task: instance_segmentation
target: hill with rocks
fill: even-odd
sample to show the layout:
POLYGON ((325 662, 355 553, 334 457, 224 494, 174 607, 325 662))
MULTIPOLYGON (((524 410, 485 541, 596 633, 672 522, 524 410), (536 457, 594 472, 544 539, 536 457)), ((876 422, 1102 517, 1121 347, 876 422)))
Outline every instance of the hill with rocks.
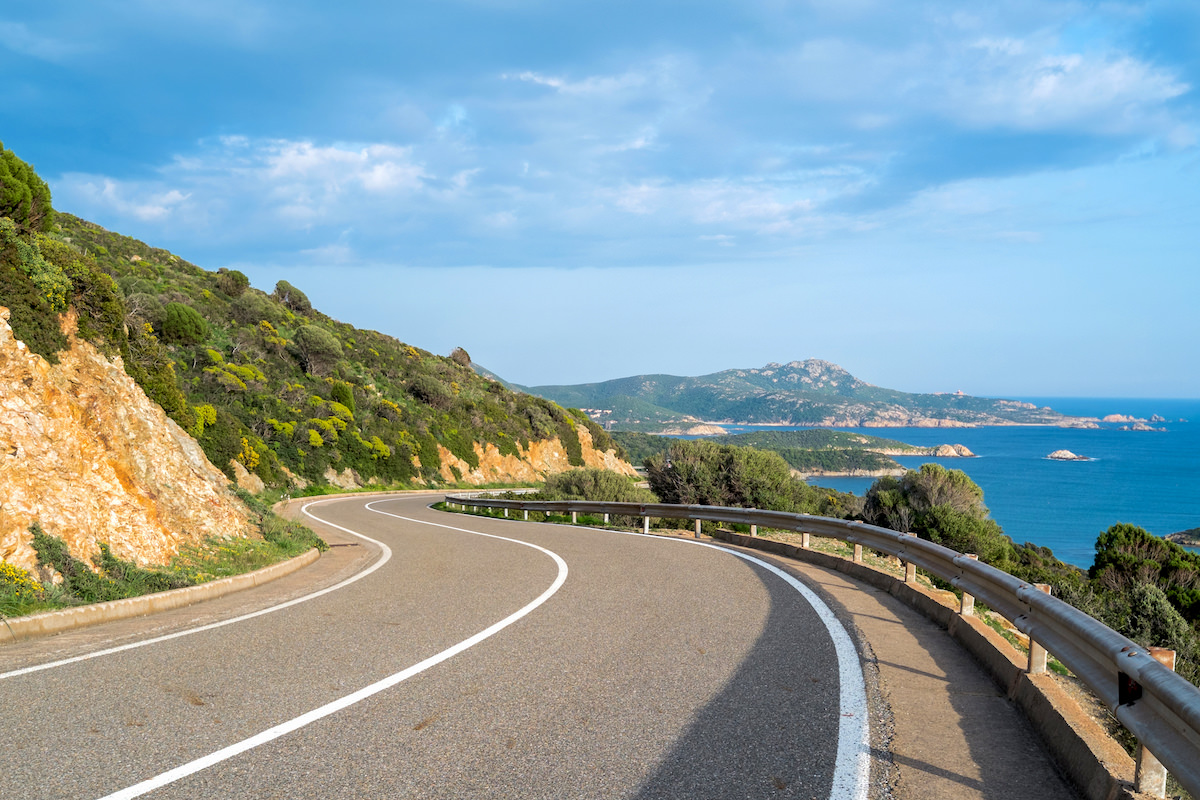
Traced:
POLYGON ((592 384, 522 387, 529 392, 561 404, 586 409, 592 418, 615 430, 637 430, 655 432, 693 423, 780 425, 826 427, 966 427, 1012 425, 1047 425, 1069 427, 1095 427, 1098 422, 1089 418, 1071 417, 1021 401, 973 397, 961 394, 913 394, 875 386, 858 379, 840 366, 817 358, 785 364, 771 363, 759 369, 733 369, 702 376, 640 375, 592 384))
POLYGON ((635 474, 607 433, 582 413, 476 375, 464 349, 444 357, 321 314, 301 289, 283 281, 264 293, 237 270, 208 271, 168 252, 51 208, 49 190, 28 164, 0 146, 0 410, 0 556, 27 566, 30 523, 37 522, 86 557, 99 541, 109 542, 120 557, 159 564, 179 547, 170 537, 245 533, 249 516, 229 486, 274 497, 286 492, 540 481, 549 474, 587 465, 635 474))

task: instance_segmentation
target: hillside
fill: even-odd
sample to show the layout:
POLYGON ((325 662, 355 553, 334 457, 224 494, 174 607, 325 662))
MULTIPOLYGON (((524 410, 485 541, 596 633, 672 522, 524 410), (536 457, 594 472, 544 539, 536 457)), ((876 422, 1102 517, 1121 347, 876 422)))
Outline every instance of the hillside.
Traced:
POLYGON ((537 480, 544 474, 586 464, 627 470, 606 433, 579 412, 569 412, 549 401, 514 392, 473 373, 465 350, 441 357, 374 331, 359 329, 321 314, 301 290, 281 280, 270 295, 255 288, 237 271, 208 272, 172 254, 66 214, 59 214, 56 239, 63 259, 79 259, 115 280, 129 342, 115 342, 132 374, 184 429, 196 436, 210 460, 246 485, 302 488, 315 484, 345 486, 537 480))
POLYGON ((529 387, 524 390, 565 405, 588 409, 595 419, 617 430, 659 431, 671 424, 702 421, 732 424, 769 424, 829 427, 970 427, 990 425, 1047 425, 1090 428, 1096 421, 1084 418, 1070 417, 1027 403, 954 394, 916 394, 881 388, 861 381, 836 364, 813 359, 782 364, 771 363, 760 369, 734 369, 697 377, 642 375, 591 384, 529 387), (637 413, 652 406, 655 414, 637 413))
MULTIPOLYGON (((0 435, 3 480, 0 484, 0 559, 32 571, 37 565, 30 528, 37 521, 47 533, 62 540, 76 557, 87 560, 98 552, 98 542, 107 543, 118 557, 144 564, 164 564, 185 544, 197 544, 207 537, 251 534, 254 528, 251 515, 231 490, 228 479, 209 463, 196 443, 145 396, 132 378, 91 345, 72 336, 55 366, 33 353, 12 335, 8 310, 0 306, 0 435)), ((75 321, 68 315, 65 327, 72 331, 75 321)))
POLYGON ((533 481, 563 469, 588 465, 632 473, 608 435, 587 416, 476 375, 464 349, 441 357, 374 331, 359 329, 320 313, 301 289, 281 280, 268 295, 236 270, 207 271, 173 254, 51 208, 49 189, 28 164, 0 146, 0 304, 10 309, 12 337, 52 366, 74 347, 73 333, 118 365, 184 431, 198 441, 208 459, 245 489, 290 491, 330 485, 342 487, 533 481), (62 325, 68 315, 78 327, 62 325))

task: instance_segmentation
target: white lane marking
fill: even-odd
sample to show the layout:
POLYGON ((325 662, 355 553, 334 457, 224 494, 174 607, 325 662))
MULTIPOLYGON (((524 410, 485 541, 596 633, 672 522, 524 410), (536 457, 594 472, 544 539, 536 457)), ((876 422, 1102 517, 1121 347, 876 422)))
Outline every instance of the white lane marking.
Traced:
POLYGON ((552 557, 558 568, 558 573, 550 587, 524 607, 482 631, 435 655, 359 690, 288 721, 263 731, 256 735, 110 795, 103 796, 100 800, 128 800, 162 787, 320 720, 396 685, 460 653, 490 637, 529 614, 553 596, 565 582, 568 572, 567 564, 561 557, 547 549, 531 543, 456 527, 402 517, 373 509, 367 504, 367 508, 378 513, 421 524, 434 526, 530 547, 552 557))
POLYGON ((837 754, 830 795, 831 800, 850 798, 865 800, 868 792, 870 768, 869 719, 864 680, 858 653, 847 631, 828 606, 811 590, 792 575, 774 565, 743 553, 703 542, 688 542, 726 552, 762 567, 781 578, 799 592, 816 612, 825 626, 835 648, 839 668, 840 710, 837 754))
MULTIPOLYGON (((606 530, 605 532, 710 548, 734 556, 761 567, 781 578, 800 593, 821 619, 834 645, 839 669, 839 722, 838 747, 829 800, 867 800, 870 771, 869 715, 864 681, 858 651, 844 626, 825 602, 795 577, 775 565, 744 553, 717 545, 693 540, 650 535, 639 532, 606 530)), ((595 532, 594 528, 574 527, 595 532)))
POLYGON ((334 501, 330 499, 306 503, 300 510, 303 514, 332 527, 376 545, 381 549, 381 558, 366 569, 334 585, 307 595, 270 607, 229 619, 181 631, 52 662, 0 673, 0 680, 63 666, 175 639, 247 620, 297 605, 343 588, 369 575, 384 565, 392 557, 392 551, 383 543, 364 535, 335 524, 327 522, 308 511, 311 506, 334 501))

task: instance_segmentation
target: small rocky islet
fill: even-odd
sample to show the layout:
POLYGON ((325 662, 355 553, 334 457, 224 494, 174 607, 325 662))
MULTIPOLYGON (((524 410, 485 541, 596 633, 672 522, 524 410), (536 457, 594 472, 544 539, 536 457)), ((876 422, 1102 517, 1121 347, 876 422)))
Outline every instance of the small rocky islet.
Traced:
POLYGON ((1053 452, 1046 456, 1047 460, 1066 461, 1089 461, 1093 459, 1086 456, 1079 455, 1069 450, 1061 449, 1053 452))

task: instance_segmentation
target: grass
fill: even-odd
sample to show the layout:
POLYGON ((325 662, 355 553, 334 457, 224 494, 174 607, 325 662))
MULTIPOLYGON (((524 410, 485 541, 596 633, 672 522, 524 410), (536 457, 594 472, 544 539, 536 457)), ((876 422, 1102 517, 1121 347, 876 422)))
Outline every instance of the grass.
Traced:
POLYGON ((277 516, 261 501, 248 495, 242 498, 259 519, 259 537, 210 537, 195 545, 185 545, 167 566, 148 569, 115 556, 106 543, 102 543, 90 566, 72 556, 62 540, 46 534, 36 521, 30 528, 40 567, 50 568, 61 577, 61 583, 42 582, 26 571, 6 562, 0 562, 0 617, 17 617, 48 610, 132 597, 194 585, 255 570, 296 556, 314 547, 324 551, 329 546, 306 526, 277 516))

